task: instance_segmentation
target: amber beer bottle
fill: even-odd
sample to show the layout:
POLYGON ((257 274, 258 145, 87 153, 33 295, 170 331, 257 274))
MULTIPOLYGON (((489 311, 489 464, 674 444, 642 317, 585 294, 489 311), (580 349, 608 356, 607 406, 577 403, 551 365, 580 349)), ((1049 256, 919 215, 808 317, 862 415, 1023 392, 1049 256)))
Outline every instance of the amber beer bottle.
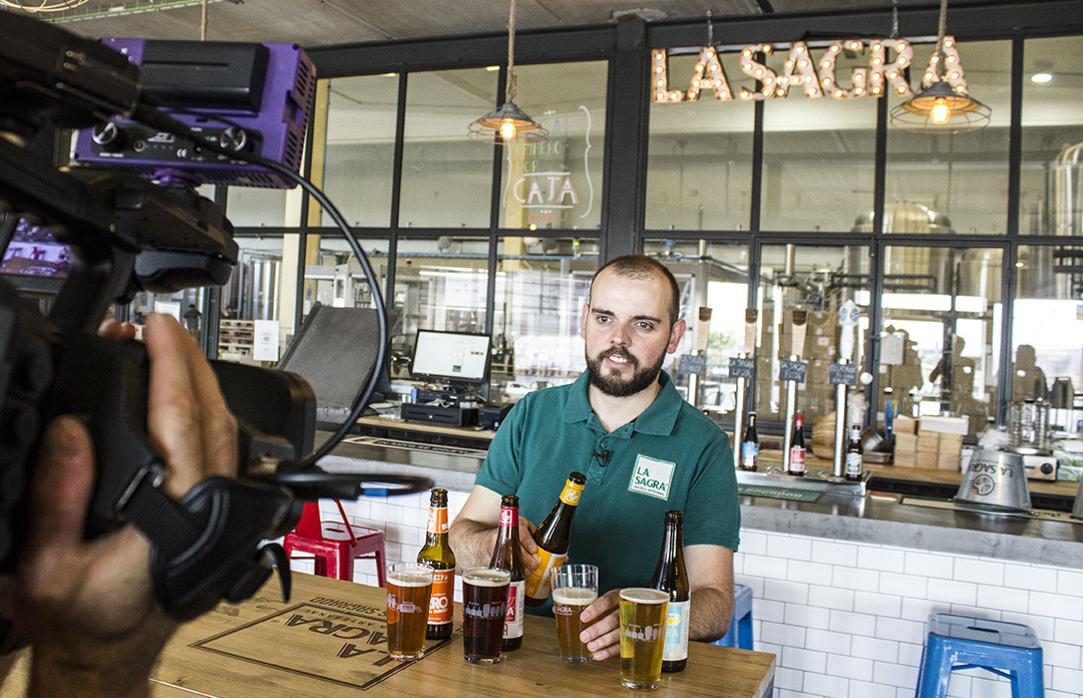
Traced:
POLYGON ((431 490, 426 542, 417 557, 417 563, 433 568, 433 581, 426 633, 426 639, 445 639, 451 637, 452 627, 452 613, 454 588, 455 556, 449 544, 447 501, 447 490, 439 488, 431 490))
POLYGON ((518 513, 518 496, 506 495, 502 497, 497 541, 489 564, 490 568, 504 569, 510 572, 510 583, 508 589, 507 608, 504 625, 501 646, 502 651, 513 651, 519 649, 522 643, 524 624, 524 576, 519 542, 518 513))
POLYGON ((795 476, 804 476, 806 472, 806 450, 803 432, 803 415, 799 410, 794 417, 793 433, 791 442, 788 474, 795 476))
POLYGON ((573 520, 587 478, 579 472, 572 472, 568 477, 557 503, 535 532, 533 537, 538 547, 539 564, 530 574, 525 581, 525 604, 531 606, 542 606, 550 595, 550 572, 564 563, 567 557, 573 520))
POLYGON ((862 464, 863 448, 861 444, 861 427, 858 425, 853 425, 851 429, 851 433, 845 459, 845 479, 851 481, 860 481, 862 477, 862 464))
POLYGON ((671 673, 683 671, 687 663, 689 634, 690 587, 683 554, 683 512, 672 510, 666 512, 663 544, 650 586, 669 593, 670 598, 666 619, 662 671, 671 673))
POLYGON ((755 412, 750 412, 748 416, 748 424, 744 432, 740 446, 739 455, 739 466, 741 470, 756 471, 759 451, 759 444, 756 426, 757 416, 755 412))

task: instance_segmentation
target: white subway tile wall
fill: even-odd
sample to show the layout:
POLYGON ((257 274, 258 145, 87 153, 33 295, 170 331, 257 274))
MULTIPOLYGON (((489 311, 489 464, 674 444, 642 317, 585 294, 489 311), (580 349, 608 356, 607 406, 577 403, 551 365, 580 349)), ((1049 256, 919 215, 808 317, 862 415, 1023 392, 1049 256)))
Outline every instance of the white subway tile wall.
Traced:
MULTIPOLYGON (((1047 698, 1083 697, 1083 571, 861 543, 837 542, 802 536, 743 529, 735 566, 737 581, 753 589, 756 649, 778 655, 774 698, 836 697, 847 698, 913 698, 928 613, 939 611, 972 612, 980 617, 1030 624, 1043 644, 1047 698)), ((385 534, 388 562, 413 560, 424 541, 428 507, 428 493, 397 498, 367 497, 343 504, 351 525, 382 530, 385 534)), ((948 692, 954 698, 1010 698, 1009 683, 978 670, 954 673, 948 692)), ((355 581, 376 585, 375 561, 363 558, 355 563, 355 581)), ((468 492, 449 492, 449 518, 453 520, 465 502, 468 492)), ((320 502, 324 519, 338 519, 339 513, 332 500, 320 502)), ((311 573, 313 565, 310 559, 294 559, 292 569, 311 573)))
MULTIPOLYGON (((925 635, 925 621, 931 612, 952 612, 1031 625, 1044 647, 1046 698, 1083 697, 1083 571, 861 543, 829 541, 803 536, 745 530, 735 564, 737 581, 753 588, 757 649, 778 654, 775 698, 823 697, 860 698, 913 698, 925 635)), ((979 669, 953 673, 948 695, 954 698, 1011 698, 1009 683, 979 669)))

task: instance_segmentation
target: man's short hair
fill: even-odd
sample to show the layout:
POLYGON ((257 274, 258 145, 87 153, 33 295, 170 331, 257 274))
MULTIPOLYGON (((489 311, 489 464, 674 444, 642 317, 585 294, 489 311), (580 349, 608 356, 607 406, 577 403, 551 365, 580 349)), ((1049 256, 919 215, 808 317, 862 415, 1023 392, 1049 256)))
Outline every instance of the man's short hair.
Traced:
POLYGON ((680 291, 675 278, 667 267, 655 259, 641 254, 633 254, 615 258, 604 265, 595 273, 591 280, 590 290, 591 294, 594 282, 603 271, 611 270, 615 275, 640 280, 647 279, 653 276, 660 276, 666 280, 670 288, 671 295, 669 307, 670 322, 671 326, 676 323, 680 315, 680 291))

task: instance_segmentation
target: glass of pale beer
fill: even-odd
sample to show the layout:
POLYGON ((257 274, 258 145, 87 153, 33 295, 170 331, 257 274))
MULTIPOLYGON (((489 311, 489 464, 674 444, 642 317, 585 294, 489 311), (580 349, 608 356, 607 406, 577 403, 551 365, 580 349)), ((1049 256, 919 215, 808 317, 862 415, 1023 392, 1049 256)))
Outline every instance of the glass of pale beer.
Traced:
POLYGON ((580 613, 598 597, 598 569, 595 565, 577 564, 566 564, 551 571, 553 603, 553 612, 556 622, 560 655, 567 663, 586 663, 591 659, 591 653, 580 639, 581 632, 587 627, 580 619, 580 613))
POLYGON ((463 574, 463 635, 464 657, 467 662, 478 664, 495 664, 502 660, 501 649, 511 572, 504 569, 479 567, 465 570, 463 574))
POLYGON ((389 657, 400 660, 420 659, 424 654, 424 645, 433 579, 433 570, 425 566, 404 562, 387 565, 386 572, 387 641, 389 657))
POLYGON ((620 630, 621 682, 628 689, 656 689, 660 684, 663 655, 665 622, 667 615, 669 596, 668 592, 645 588, 627 588, 620 591, 620 630))

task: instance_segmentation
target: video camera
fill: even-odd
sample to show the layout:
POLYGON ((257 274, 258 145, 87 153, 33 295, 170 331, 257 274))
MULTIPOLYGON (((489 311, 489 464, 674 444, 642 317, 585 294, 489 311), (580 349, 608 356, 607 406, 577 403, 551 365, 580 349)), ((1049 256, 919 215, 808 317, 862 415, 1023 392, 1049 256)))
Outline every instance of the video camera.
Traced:
POLYGON ((315 89, 315 69, 299 47, 282 44, 244 44, 110 40, 99 44, 29 17, 0 11, 0 249, 6 250, 0 272, 0 571, 12 571, 27 523, 24 496, 43 428, 58 414, 80 414, 92 434, 98 471, 86 530, 91 537, 132 523, 152 542, 152 576, 156 598, 167 612, 179 619, 193 618, 223 600, 240 601, 256 591, 276 567, 288 597, 290 572, 281 546, 262 542, 282 536, 297 524, 304 499, 416 492, 432 484, 419 478, 328 475, 314 465, 351 427, 374 388, 377 369, 360 390, 352 413, 336 433, 313 454, 315 398, 304 378, 288 372, 223 362, 211 362, 227 402, 239 421, 239 477, 206 479, 176 502, 162 492, 163 462, 148 441, 146 422, 147 356, 140 342, 109 342, 94 334, 111 304, 129 302, 137 291, 168 292, 226 282, 238 257, 232 227, 220 208, 192 188, 203 182, 265 186, 303 185, 339 223, 368 275, 380 320, 378 368, 385 361, 386 319, 376 277, 341 216, 322 193, 296 175, 315 89), (77 129, 72 158, 77 167, 60 169, 26 149, 27 141, 46 127, 77 129), (24 281, 43 276, 61 278, 47 317, 18 294, 24 281))

